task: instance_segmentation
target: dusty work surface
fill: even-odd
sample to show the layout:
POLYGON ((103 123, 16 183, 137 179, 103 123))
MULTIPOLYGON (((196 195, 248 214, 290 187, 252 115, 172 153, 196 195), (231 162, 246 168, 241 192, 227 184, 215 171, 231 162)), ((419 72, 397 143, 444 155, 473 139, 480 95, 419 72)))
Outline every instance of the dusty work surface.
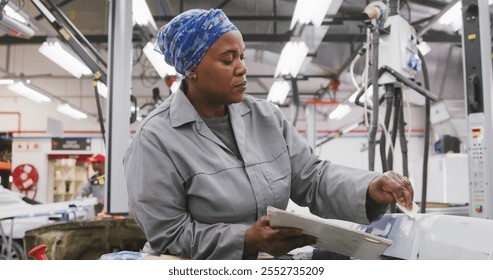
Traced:
POLYGON ((46 251, 46 255, 49 260, 84 260, 99 259, 103 254, 121 251, 139 251, 147 241, 144 234, 133 219, 104 219, 106 220, 75 222, 54 224, 27 231, 24 238, 24 246, 26 253, 37 245, 44 244, 47 246, 46 251))

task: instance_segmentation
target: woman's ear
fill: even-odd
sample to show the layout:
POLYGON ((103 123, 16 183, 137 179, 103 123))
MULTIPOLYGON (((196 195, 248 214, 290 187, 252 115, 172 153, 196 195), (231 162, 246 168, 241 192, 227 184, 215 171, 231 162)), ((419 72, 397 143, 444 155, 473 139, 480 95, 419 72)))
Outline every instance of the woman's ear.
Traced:
POLYGON ((188 79, 195 80, 197 79, 197 74, 195 72, 191 72, 193 73, 190 73, 188 77, 190 78, 188 79))

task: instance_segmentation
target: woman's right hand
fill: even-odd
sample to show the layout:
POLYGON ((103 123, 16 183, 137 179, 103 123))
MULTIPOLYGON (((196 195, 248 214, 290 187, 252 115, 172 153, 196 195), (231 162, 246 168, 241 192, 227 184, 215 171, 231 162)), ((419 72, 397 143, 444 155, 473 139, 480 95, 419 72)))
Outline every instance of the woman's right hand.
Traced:
POLYGON ((282 256, 292 250, 301 247, 315 244, 318 238, 303 234, 302 229, 287 227, 274 228, 270 227, 269 218, 268 216, 262 216, 257 221, 257 222, 247 229, 245 234, 244 249, 243 256, 248 256, 260 252, 264 252, 276 257, 282 256))

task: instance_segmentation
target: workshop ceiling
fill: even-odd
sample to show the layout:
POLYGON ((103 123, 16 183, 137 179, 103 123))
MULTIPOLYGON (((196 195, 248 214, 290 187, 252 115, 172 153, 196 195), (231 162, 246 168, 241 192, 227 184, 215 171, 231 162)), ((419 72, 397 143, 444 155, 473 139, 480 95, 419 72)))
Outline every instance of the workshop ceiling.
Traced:
MULTIPOLYGON (((248 67, 252 94, 265 97, 274 80, 272 76, 280 53, 284 45, 292 36, 289 27, 296 0, 146 0, 159 28, 173 16, 184 10, 195 8, 222 8, 243 34, 250 55, 246 62, 248 67)), ((330 79, 341 80, 340 93, 322 96, 323 99, 331 98, 340 101, 345 100, 355 90, 347 76, 348 62, 365 40, 365 28, 360 16, 368 1, 360 0, 345 0, 336 15, 327 15, 323 24, 328 30, 321 43, 316 45, 316 49, 310 49, 311 62, 304 66, 301 74, 308 78, 299 82, 299 92, 308 99, 314 98, 317 90, 328 86, 330 79)), ((435 24, 431 24, 433 17, 441 12, 452 1, 430 0, 402 0, 400 4, 400 14, 413 25, 417 31, 427 29, 422 38, 431 45, 432 51, 426 57, 431 82, 431 91, 441 99, 463 101, 461 38, 458 33, 435 24)), ((108 14, 110 2, 106 0, 52 0, 97 49, 105 55, 108 26, 108 14)), ((26 44, 40 45, 49 36, 57 36, 56 32, 30 1, 11 0, 20 6, 22 11, 30 15, 38 29, 34 37, 27 40, 3 35, 0 39, 0 46, 5 45, 15 46, 26 44)), ((136 67, 133 74, 142 78, 156 75, 136 67)), ((134 48, 140 48, 138 32, 134 32, 134 48)), ((40 74, 26 71, 22 74, 35 76, 40 74)), ((147 92, 136 96, 152 96, 147 92)), ((361 66, 357 66, 354 71, 361 72, 361 66)), ((153 83, 158 83, 156 79, 149 79, 153 83)))

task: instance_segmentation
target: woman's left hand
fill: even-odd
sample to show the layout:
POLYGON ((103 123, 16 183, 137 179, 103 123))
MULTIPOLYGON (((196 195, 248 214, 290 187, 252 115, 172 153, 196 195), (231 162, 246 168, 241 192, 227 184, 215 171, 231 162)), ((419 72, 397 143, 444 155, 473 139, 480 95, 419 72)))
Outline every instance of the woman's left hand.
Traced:
POLYGON ((410 210, 412 210, 413 205, 413 201, 414 191, 412 186, 409 180, 405 177, 393 171, 387 171, 374 179, 370 184, 368 190, 368 196, 378 203, 382 204, 386 204, 396 202, 400 204, 410 210))

